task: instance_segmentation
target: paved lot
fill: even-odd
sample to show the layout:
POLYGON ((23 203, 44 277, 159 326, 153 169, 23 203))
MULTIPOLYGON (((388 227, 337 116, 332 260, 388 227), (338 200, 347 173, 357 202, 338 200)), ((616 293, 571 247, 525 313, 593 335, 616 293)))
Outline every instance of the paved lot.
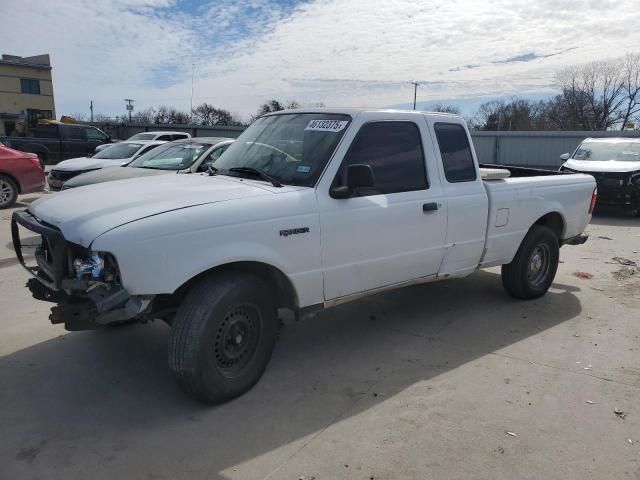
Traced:
MULTIPOLYGON (((47 321, 48 305, 31 299, 23 285, 28 276, 9 260, 0 264, 0 479, 268 479, 640 479, 640 273, 628 277, 611 258, 617 256, 640 262, 640 220, 607 215, 594 218, 590 241, 584 246, 562 248, 560 269, 552 290, 540 300, 525 302, 512 300, 503 293, 497 269, 476 273, 466 280, 419 286, 388 293, 323 312, 315 318, 284 326, 272 361, 263 379, 248 394, 223 406, 209 407, 191 401, 175 388, 166 366, 167 327, 161 323, 70 334, 47 321), (577 278, 574 272, 591 273, 592 279, 577 278), (616 407, 627 413, 624 417, 614 414, 616 407)), ((8 211, 0 212, 0 259, 9 257, 8 211)))

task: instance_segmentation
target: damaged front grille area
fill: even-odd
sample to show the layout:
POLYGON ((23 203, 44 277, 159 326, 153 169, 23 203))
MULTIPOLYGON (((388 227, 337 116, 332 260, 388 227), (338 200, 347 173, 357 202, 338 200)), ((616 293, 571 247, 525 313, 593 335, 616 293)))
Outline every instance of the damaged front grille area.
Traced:
POLYGON ((48 288, 57 291, 62 288, 62 280, 68 272, 68 245, 61 232, 56 228, 40 221, 27 211, 13 212, 11 224, 12 239, 15 253, 21 265, 48 288), (42 240, 40 246, 36 247, 35 254, 36 266, 26 265, 19 230, 19 226, 40 235, 42 240))
POLYGON ((19 261, 33 276, 26 284, 35 299, 56 303, 51 310, 50 319, 53 324, 64 323, 66 330, 83 330, 110 323, 134 318, 142 314, 151 302, 151 298, 132 297, 122 285, 116 259, 108 252, 92 252, 81 246, 66 241, 59 229, 45 223, 27 211, 13 213, 11 226, 14 249, 19 261), (35 250, 35 267, 26 263, 19 231, 20 227, 40 235, 40 243, 35 250))

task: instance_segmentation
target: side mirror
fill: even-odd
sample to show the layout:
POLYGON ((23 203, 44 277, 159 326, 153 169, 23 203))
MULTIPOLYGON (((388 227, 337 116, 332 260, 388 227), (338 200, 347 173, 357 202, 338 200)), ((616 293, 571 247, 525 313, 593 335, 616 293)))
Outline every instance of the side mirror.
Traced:
POLYGON ((371 166, 366 164, 352 164, 347 167, 346 176, 346 186, 335 187, 331 189, 330 194, 333 198, 339 199, 343 199, 351 197, 356 189, 362 188, 373 187, 375 184, 375 177, 371 166))
POLYGON ((560 154, 560 159, 564 161, 566 161, 570 159, 571 155, 570 153, 565 153, 561 155, 560 154))

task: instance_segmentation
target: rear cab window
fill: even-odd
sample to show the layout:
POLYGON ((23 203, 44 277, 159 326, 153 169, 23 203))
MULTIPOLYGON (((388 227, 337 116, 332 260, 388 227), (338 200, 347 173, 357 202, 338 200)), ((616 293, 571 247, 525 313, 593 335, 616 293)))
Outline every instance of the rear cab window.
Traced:
POLYGON ((462 125, 453 123, 439 123, 434 125, 438 145, 441 155, 446 179, 449 183, 470 182, 475 181, 477 177, 476 169, 468 137, 466 131, 462 125))

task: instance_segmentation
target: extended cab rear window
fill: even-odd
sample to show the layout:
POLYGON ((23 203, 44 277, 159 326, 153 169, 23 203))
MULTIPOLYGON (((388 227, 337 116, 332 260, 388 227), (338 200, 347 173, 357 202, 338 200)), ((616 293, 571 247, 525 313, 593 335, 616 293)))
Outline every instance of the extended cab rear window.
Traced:
POLYGON ((444 123, 436 123, 434 127, 441 155, 445 173, 446 180, 451 183, 475 181, 477 177, 476 170, 467 134, 464 128, 460 124, 444 123))

